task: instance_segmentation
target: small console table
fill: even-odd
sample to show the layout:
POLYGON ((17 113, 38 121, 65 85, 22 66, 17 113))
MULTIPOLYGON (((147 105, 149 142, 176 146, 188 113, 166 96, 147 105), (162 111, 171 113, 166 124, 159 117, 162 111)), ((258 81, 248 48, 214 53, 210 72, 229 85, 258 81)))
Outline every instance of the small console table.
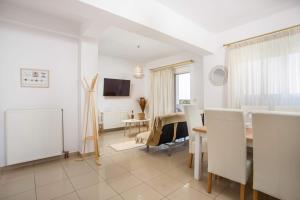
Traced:
POLYGON ((140 134, 140 130, 141 124, 145 124, 146 122, 147 126, 147 132, 149 128, 150 119, 146 119, 142 120, 138 119, 125 119, 127 120, 122 120, 122 123, 124 123, 124 137, 126 134, 126 130, 128 130, 130 135, 132 126, 138 125, 139 131, 140 134))

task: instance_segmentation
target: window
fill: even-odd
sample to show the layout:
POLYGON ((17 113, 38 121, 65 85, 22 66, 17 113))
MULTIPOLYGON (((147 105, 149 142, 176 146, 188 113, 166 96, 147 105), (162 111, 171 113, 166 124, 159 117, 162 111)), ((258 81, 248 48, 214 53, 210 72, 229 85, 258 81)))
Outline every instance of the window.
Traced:
POLYGON ((229 94, 228 102, 230 107, 238 108, 242 105, 266 105, 270 106, 285 105, 300 106, 300 27, 296 30, 267 38, 262 41, 262 39, 247 44, 234 47, 228 49, 227 65, 229 69, 229 84, 228 88, 229 94))
POLYGON ((183 109, 182 106, 185 104, 190 104, 190 98, 191 100, 190 93, 190 73, 184 73, 180 74, 175 74, 175 79, 176 83, 175 85, 176 93, 175 91, 176 112, 180 112, 184 110, 183 109))

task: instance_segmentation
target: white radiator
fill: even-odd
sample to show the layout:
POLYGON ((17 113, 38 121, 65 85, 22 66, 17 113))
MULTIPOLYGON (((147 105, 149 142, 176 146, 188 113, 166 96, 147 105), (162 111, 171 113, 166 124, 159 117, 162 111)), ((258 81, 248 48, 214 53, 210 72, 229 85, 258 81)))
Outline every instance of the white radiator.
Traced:
POLYGON ((5 122, 6 144, 6 164, 10 165, 30 161, 54 156, 61 155, 63 150, 62 121, 62 109, 25 109, 23 110, 7 110, 5 114, 5 122))
POLYGON ((103 112, 103 125, 104 129, 110 129, 123 127, 124 125, 121 120, 128 119, 128 112, 103 112))

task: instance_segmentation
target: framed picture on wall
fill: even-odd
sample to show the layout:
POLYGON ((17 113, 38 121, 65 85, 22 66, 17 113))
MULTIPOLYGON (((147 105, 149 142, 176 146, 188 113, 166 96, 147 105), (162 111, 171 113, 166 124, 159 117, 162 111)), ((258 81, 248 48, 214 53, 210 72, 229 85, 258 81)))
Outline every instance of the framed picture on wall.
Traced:
POLYGON ((20 75, 21 87, 26 87, 43 88, 49 88, 49 70, 36 69, 22 68, 20 70, 20 75))

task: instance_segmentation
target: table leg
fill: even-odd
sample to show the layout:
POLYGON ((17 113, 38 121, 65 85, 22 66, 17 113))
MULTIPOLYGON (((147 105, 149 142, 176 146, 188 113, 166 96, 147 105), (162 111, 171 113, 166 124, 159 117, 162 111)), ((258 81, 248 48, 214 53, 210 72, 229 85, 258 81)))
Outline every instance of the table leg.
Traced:
POLYGON ((131 137, 131 128, 132 124, 130 122, 129 124, 129 134, 131 137))
POLYGON ((124 137, 126 134, 126 129, 127 123, 125 121, 124 130, 124 137))
POLYGON ((194 178, 197 180, 201 180, 202 170, 202 163, 202 136, 201 138, 200 134, 195 134, 195 146, 194 163, 194 178))
POLYGON ((140 132, 140 126, 141 126, 140 122, 138 123, 139 129, 139 134, 140 132))

